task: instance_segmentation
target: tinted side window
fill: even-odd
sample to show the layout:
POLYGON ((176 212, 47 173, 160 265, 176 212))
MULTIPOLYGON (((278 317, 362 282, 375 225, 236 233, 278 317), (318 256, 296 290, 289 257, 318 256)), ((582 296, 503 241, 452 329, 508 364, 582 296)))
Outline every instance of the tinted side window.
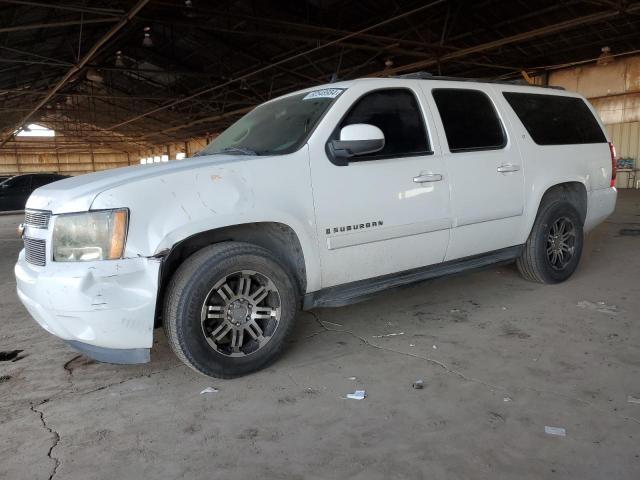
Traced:
POLYGON ((385 146, 383 150, 374 154, 355 157, 350 160, 371 159, 398 156, 419 155, 429 153, 430 149, 423 117, 413 93, 406 89, 390 89, 371 92, 360 98, 354 105, 341 123, 335 137, 339 137, 339 129, 351 124, 362 123, 374 125, 381 129, 385 137, 385 146))
POLYGON ((496 149, 504 147, 506 140, 501 122, 489 97, 483 92, 477 90, 461 89, 434 89, 432 93, 444 127, 450 151, 457 152, 473 150, 496 149))
POLYGON ((519 118, 534 141, 540 145, 550 145, 600 143, 606 142, 606 138, 594 116, 583 100, 579 98, 550 95, 507 92, 502 93, 519 118))

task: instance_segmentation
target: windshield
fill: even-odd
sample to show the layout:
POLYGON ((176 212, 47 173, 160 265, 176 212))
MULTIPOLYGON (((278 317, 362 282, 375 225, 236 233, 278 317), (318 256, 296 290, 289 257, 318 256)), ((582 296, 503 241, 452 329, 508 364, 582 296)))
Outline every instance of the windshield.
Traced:
POLYGON ((333 88, 328 88, 290 96, 261 105, 250 112, 232 125, 195 156, 209 155, 223 153, 250 155, 269 155, 290 153, 298 149, 306 140, 309 134, 335 99, 342 93, 343 89, 333 88))

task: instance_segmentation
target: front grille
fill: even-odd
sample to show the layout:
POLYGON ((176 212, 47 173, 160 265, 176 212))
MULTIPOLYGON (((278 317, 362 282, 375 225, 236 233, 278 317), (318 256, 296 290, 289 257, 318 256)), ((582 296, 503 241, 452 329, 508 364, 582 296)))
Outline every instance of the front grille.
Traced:
POLYGON ((45 240, 39 239, 35 239, 24 237, 25 255, 26 261, 32 264, 40 266, 45 266, 46 262, 46 244, 45 240))
POLYGON ((45 229, 48 228, 48 225, 51 214, 51 212, 46 211, 28 210, 25 213, 25 225, 31 226, 37 228, 41 228, 45 229))

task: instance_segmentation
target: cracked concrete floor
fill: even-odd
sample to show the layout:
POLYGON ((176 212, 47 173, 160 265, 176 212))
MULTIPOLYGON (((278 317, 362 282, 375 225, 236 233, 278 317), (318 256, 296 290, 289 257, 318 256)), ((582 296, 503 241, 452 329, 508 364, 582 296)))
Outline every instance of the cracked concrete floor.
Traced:
POLYGON ((640 405, 627 402, 629 394, 640 398, 640 237, 619 236, 620 228, 640 227, 640 192, 622 192, 616 214, 589 236, 582 264, 574 277, 562 285, 546 286, 524 282, 512 267, 499 267, 386 293, 371 301, 349 307, 300 314, 294 337, 284 356, 269 369, 235 381, 210 380, 177 363, 160 331, 156 331, 151 363, 143 366, 115 366, 91 362, 39 328, 15 298, 12 266, 20 246, 13 231, 20 217, 0 217, 0 304, 0 350, 24 349, 18 362, 0 362, 0 478, 129 479, 137 478, 420 479, 640 478, 640 405), (344 400, 344 394, 362 387, 369 395, 364 401, 344 400), (565 427, 566 437, 546 436, 544 426, 565 427), (411 385, 417 379, 424 379, 425 389, 415 391, 411 385), (206 386, 217 386, 219 393, 199 395, 206 386))

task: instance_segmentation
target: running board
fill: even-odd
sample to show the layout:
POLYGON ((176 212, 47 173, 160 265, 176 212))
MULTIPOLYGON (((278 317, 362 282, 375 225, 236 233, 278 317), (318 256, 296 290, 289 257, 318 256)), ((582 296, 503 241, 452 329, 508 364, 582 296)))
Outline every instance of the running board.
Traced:
POLYGON ((503 263, 508 263, 519 257, 523 248, 523 244, 482 254, 463 258, 428 266, 373 278, 330 287, 306 294, 303 301, 303 310, 321 307, 340 307, 366 300, 378 293, 386 290, 441 277, 503 263))

